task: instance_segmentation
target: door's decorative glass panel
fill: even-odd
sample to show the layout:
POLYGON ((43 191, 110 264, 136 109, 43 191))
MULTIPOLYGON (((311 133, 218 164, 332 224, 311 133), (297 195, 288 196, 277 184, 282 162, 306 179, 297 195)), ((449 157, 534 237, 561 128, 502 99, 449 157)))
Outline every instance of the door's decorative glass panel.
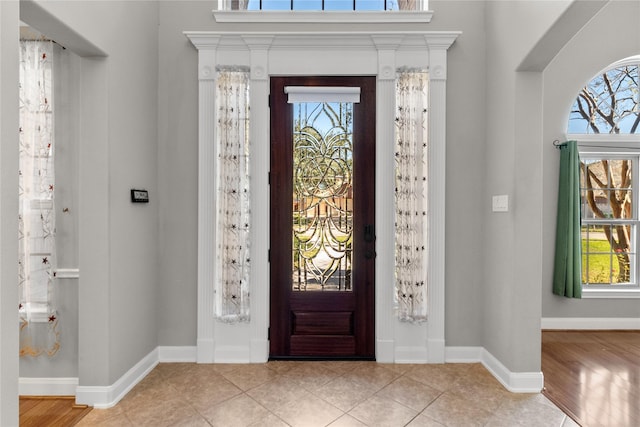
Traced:
POLYGON ((353 220, 353 146, 352 137, 353 103, 322 103, 294 103, 293 138, 293 203, 292 246, 293 290, 298 290, 352 291, 351 272, 353 220))

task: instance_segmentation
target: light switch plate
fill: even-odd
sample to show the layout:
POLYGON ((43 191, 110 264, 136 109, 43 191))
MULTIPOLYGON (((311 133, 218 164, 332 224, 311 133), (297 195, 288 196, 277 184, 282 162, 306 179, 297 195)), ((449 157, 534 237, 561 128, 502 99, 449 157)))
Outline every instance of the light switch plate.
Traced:
POLYGON ((508 212, 509 208, 509 199, 508 195, 497 195, 492 197, 492 211, 495 212, 508 212))

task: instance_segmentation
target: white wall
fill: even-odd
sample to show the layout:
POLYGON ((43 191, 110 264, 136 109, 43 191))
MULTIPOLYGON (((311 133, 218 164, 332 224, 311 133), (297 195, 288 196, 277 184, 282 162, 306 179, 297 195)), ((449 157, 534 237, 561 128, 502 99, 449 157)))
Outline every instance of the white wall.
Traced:
POLYGON ((553 259, 555 239, 559 153, 552 145, 552 140, 565 140, 569 112, 580 89, 600 71, 615 61, 634 55, 640 54, 640 2, 624 1, 611 1, 564 47, 544 71, 544 136, 541 142, 543 153, 543 258, 542 317, 549 318, 640 318, 640 301, 636 299, 569 299, 552 294, 553 259), (613 28, 617 31, 604 30, 613 28))

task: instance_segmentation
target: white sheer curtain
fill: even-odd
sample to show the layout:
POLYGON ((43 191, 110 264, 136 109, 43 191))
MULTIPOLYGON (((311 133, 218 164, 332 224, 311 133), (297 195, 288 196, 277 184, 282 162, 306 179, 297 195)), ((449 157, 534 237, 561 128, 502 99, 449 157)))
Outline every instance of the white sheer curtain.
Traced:
POLYGON ((217 91, 216 96, 218 120, 217 127, 217 219, 216 245, 217 249, 217 274, 215 286, 216 316, 219 320, 227 322, 249 321, 250 311, 249 273, 250 269, 250 221, 249 128, 249 71, 241 68, 226 69, 218 69, 217 91))
POLYGON ((398 318, 403 321, 414 322, 426 321, 427 315, 427 194, 428 184, 427 180, 428 150, 427 114, 428 100, 428 74, 424 71, 400 70, 397 77, 396 98, 396 130, 395 153, 396 162, 395 219, 395 246, 396 268, 395 300, 398 318))
POLYGON ((20 41, 19 103, 20 119, 19 142, 19 275, 20 355, 37 356, 43 354, 53 356, 59 348, 58 316, 56 310, 55 270, 56 264, 55 241, 54 172, 53 93, 53 61, 54 47, 51 41, 20 41))

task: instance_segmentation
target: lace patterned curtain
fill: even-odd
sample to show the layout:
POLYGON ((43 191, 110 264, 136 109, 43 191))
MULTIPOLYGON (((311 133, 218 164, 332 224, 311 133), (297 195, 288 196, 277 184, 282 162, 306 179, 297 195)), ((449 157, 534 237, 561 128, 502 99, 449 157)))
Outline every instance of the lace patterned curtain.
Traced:
POLYGON ((49 41, 20 41, 19 103, 20 120, 19 137, 19 276, 20 355, 38 356, 42 354, 55 355, 60 346, 59 342, 58 319, 55 302, 55 241, 54 172, 53 102, 53 43, 49 41))
POLYGON ((421 322, 427 319, 427 231, 427 158, 428 150, 427 117, 428 95, 428 74, 423 71, 414 71, 402 70, 398 73, 396 92, 396 130, 395 153, 396 162, 395 217, 395 275, 396 279, 395 290, 395 299, 398 318, 403 321, 414 322, 421 322))
POLYGON ((242 69, 218 69, 217 91, 216 96, 218 118, 217 129, 217 216, 217 278, 215 286, 216 316, 219 320, 227 322, 249 321, 250 294, 249 289, 250 253, 250 222, 249 127, 249 71, 242 69))

